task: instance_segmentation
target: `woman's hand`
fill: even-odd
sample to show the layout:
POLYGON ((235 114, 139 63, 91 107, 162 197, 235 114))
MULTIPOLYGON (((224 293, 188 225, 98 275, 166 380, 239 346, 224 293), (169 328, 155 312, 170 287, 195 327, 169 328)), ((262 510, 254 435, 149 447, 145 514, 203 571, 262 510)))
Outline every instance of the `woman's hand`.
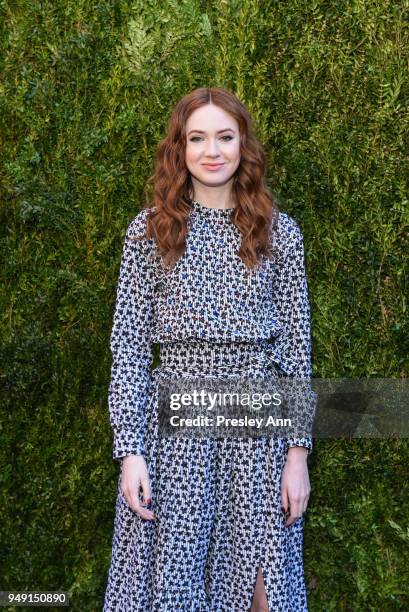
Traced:
POLYGON ((146 463, 143 455, 130 455, 122 458, 121 469, 121 490, 126 500, 133 511, 137 513, 143 518, 152 521, 155 517, 152 511, 143 506, 139 498, 139 491, 142 486, 144 505, 150 505, 151 501, 151 491, 148 471, 146 463))
POLYGON ((286 523, 286 527, 292 524, 306 510, 310 493, 310 485, 307 461, 307 449, 304 447, 292 447, 288 449, 287 459, 282 472, 281 483, 281 503, 283 511, 286 513, 290 510, 290 514, 287 518, 286 523))

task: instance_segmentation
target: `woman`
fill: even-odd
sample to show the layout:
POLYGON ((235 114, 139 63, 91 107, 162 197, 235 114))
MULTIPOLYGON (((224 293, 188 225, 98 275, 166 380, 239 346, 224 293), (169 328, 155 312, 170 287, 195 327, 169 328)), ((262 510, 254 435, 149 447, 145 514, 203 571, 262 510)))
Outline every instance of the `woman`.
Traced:
POLYGON ((158 146, 152 205, 145 207, 128 226, 122 257, 111 341, 113 359, 109 395, 110 420, 114 433, 113 457, 121 462, 111 561, 103 611, 220 612, 301 611, 307 609, 302 556, 302 527, 310 490, 306 457, 312 449, 311 437, 172 437, 158 435, 158 383, 170 373, 179 377, 201 375, 238 376, 246 372, 256 376, 311 377, 310 316, 302 234, 295 220, 279 211, 265 184, 265 155, 254 135, 249 113, 232 93, 220 88, 199 88, 184 96, 173 110, 166 137, 158 146), (152 370, 154 342, 160 345, 160 365, 152 370))

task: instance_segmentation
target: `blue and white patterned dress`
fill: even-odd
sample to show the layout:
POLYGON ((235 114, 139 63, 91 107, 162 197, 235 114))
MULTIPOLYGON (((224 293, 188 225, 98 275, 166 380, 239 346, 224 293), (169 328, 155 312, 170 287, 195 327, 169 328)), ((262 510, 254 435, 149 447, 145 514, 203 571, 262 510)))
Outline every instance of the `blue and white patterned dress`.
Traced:
POLYGON ((144 232, 147 210, 143 209, 129 225, 123 249, 110 347, 113 356, 109 394, 109 416, 114 435, 113 458, 118 460, 129 454, 144 453, 150 477, 155 521, 146 521, 132 511, 121 491, 119 477, 111 561, 105 595, 104 612, 249 612, 259 564, 261 563, 270 612, 307 611, 302 552, 303 516, 286 529, 281 506, 280 487, 281 473, 289 446, 300 445, 312 450, 312 438, 215 438, 161 437, 158 433, 158 382, 167 373, 186 375, 239 375, 244 372, 261 376, 277 372, 288 376, 311 377, 310 312, 301 229, 290 216, 280 211, 276 239, 281 255, 279 261, 264 259, 262 266, 249 272, 237 254, 242 237, 230 220, 230 209, 211 209, 192 200, 186 251, 171 271, 164 271, 158 264, 152 239, 131 240, 144 232), (154 343, 160 346, 160 366, 152 368, 154 343))

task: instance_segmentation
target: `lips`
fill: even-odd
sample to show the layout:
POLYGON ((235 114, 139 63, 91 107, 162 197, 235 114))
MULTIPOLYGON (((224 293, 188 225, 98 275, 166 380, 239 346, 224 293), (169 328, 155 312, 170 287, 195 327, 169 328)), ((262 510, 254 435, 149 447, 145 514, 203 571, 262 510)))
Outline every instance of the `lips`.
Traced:
POLYGON ((213 170, 220 168, 224 165, 224 163, 221 163, 217 164, 203 164, 203 167, 208 169, 213 170))

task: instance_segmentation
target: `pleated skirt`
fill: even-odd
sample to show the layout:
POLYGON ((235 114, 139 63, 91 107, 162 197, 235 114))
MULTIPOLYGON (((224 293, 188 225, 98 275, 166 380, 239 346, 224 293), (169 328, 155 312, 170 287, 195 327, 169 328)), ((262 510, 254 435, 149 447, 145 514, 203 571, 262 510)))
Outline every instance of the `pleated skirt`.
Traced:
POLYGON ((291 526, 285 528, 285 518, 281 510, 281 475, 287 452, 284 438, 269 437, 183 437, 161 436, 158 427, 158 386, 163 376, 240 376, 246 373, 260 378, 275 375, 264 359, 263 351, 257 343, 212 343, 204 342, 161 344, 161 365, 154 369, 146 411, 145 457, 150 479, 155 520, 147 521, 131 510, 123 494, 119 475, 111 559, 102 612, 246 612, 250 610, 258 569, 261 565, 270 612, 303 612, 308 610, 303 565, 303 517, 298 518, 291 526))

